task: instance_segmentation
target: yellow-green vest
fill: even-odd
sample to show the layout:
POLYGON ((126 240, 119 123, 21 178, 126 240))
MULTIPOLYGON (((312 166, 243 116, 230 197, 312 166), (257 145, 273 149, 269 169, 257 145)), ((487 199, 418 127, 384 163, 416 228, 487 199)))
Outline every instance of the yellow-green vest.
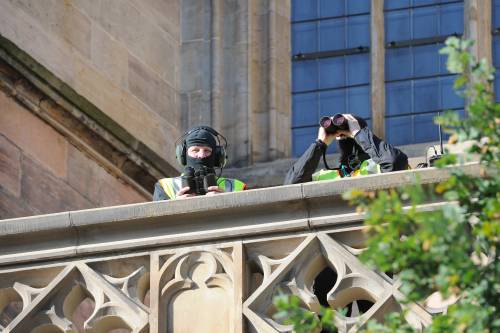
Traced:
MULTIPOLYGON (((368 175, 371 174, 376 174, 381 173, 380 165, 376 163, 371 159, 369 159, 362 162, 359 168, 353 171, 350 175, 351 177, 368 175)), ((321 169, 312 175, 312 180, 315 181, 330 180, 341 179, 342 178, 338 170, 327 170, 321 169)))
MULTIPOLYGON (((176 199, 176 194, 182 187, 182 177, 175 177, 173 178, 168 178, 160 179, 159 182, 166 194, 169 199, 176 199)), ((217 180, 217 186, 225 192, 234 192, 241 191, 246 189, 246 184, 236 179, 220 177, 217 180)))

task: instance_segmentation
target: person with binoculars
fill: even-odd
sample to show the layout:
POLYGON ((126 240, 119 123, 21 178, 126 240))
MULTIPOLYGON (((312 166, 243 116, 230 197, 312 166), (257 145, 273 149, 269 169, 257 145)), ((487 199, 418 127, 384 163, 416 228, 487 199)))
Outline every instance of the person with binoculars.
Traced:
POLYGON ((320 121, 317 139, 294 164, 288 172, 284 184, 292 184, 318 180, 334 179, 340 177, 355 175, 362 170, 368 173, 388 172, 408 169, 408 158, 403 152, 377 137, 368 127, 365 119, 349 114, 336 114, 331 117, 323 117, 320 121), (330 169, 326 163, 325 153, 328 147, 333 141, 337 141, 340 153, 339 168, 330 169), (314 173, 323 155, 325 166, 331 171, 314 173))
POLYGON ((238 180, 216 176, 215 168, 220 168, 221 172, 226 163, 227 155, 226 157, 227 142, 225 138, 211 127, 205 126, 199 126, 190 130, 180 137, 176 142, 176 157, 179 163, 185 167, 183 173, 177 177, 160 179, 155 185, 153 197, 154 201, 175 199, 191 197, 203 195, 213 195, 219 193, 240 191, 246 189, 246 184, 238 180))

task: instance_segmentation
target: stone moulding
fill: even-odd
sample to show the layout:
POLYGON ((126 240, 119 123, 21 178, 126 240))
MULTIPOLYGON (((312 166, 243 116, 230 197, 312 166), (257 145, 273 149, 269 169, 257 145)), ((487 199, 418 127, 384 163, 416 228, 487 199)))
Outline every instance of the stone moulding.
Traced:
MULTIPOLYGON (((406 310, 405 319, 419 332, 429 323, 437 308, 444 312, 448 303, 429 308, 422 304, 402 304, 398 276, 374 271, 362 264, 357 257, 364 247, 363 217, 341 199, 341 194, 351 188, 370 190, 393 188, 409 184, 417 177, 425 184, 438 182, 448 177, 449 170, 429 168, 327 182, 300 184, 165 202, 156 202, 5 220, 0 221, 0 332, 18 333, 67 332, 105 333, 110 331, 143 333, 150 332, 289 332, 292 328, 274 319, 273 297, 281 292, 298 295, 304 307, 317 312, 321 305, 349 309, 344 315, 338 315, 335 320, 340 332, 356 332, 371 319, 382 320, 387 313, 406 310)), ((421 206, 425 210, 432 210, 446 203, 438 198, 421 206)), ((461 166, 466 173, 475 173, 478 167, 477 162, 461 166)))
MULTIPOLYGON (((349 188, 372 190, 396 187, 411 183, 417 176, 422 183, 435 183, 446 178, 449 172, 445 169, 429 168, 356 178, 331 182, 309 183, 253 190, 210 197, 202 197, 168 202, 155 202, 68 212, 4 220, 0 220, 0 266, 42 260, 77 257, 84 255, 135 250, 160 246, 207 242, 219 240, 238 239, 273 233, 284 233, 308 231, 322 228, 361 224, 362 217, 339 196, 349 188)), ((477 163, 470 163, 463 166, 465 172, 473 173, 478 169, 477 163)), ((439 203, 428 203, 428 209, 439 203)))
POLYGON ((79 149, 83 151, 109 172, 129 184, 146 198, 152 198, 150 191, 157 179, 170 175, 178 174, 176 169, 139 141, 95 106, 83 97, 7 39, 0 35, 0 89, 15 99, 31 112, 43 120, 79 149))

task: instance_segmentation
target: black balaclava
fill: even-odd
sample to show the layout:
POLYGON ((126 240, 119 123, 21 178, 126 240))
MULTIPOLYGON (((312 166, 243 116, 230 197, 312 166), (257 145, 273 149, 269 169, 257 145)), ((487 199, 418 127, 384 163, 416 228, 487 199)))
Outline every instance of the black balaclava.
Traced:
POLYGON ((212 148, 212 153, 209 157, 201 158, 193 158, 188 155, 186 150, 186 166, 194 168, 195 170, 199 170, 203 168, 203 166, 212 170, 214 169, 215 165, 215 149, 217 145, 215 137, 208 131, 204 129, 200 129, 194 131, 185 138, 186 144, 186 149, 188 149, 192 146, 207 146, 212 148))

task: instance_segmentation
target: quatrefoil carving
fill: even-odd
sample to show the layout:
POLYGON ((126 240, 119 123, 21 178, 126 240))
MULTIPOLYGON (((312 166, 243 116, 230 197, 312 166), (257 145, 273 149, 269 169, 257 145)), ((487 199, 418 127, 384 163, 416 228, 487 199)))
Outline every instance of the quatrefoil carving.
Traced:
MULTIPOLYGON (((257 332, 279 332, 288 331, 292 328, 276 322, 272 319, 273 298, 281 291, 289 292, 299 296, 305 307, 315 312, 319 310, 320 304, 313 287, 315 279, 321 271, 328 267, 336 273, 336 281, 332 282, 333 286, 327 293, 326 299, 331 308, 338 309, 349 306, 349 316, 336 315, 335 323, 341 332, 354 332, 371 318, 377 318, 390 306, 396 309, 399 305, 397 300, 401 295, 395 286, 379 275, 360 263, 349 247, 335 240, 327 234, 321 232, 306 238, 291 254, 279 262, 268 261, 263 254, 253 253, 253 258, 257 258, 265 276, 262 283, 248 298, 244 304, 244 313, 257 332), (277 265, 270 270, 270 262, 277 265)), ((406 318, 418 329, 430 321, 430 316, 416 305, 412 305, 413 313, 406 318)))

